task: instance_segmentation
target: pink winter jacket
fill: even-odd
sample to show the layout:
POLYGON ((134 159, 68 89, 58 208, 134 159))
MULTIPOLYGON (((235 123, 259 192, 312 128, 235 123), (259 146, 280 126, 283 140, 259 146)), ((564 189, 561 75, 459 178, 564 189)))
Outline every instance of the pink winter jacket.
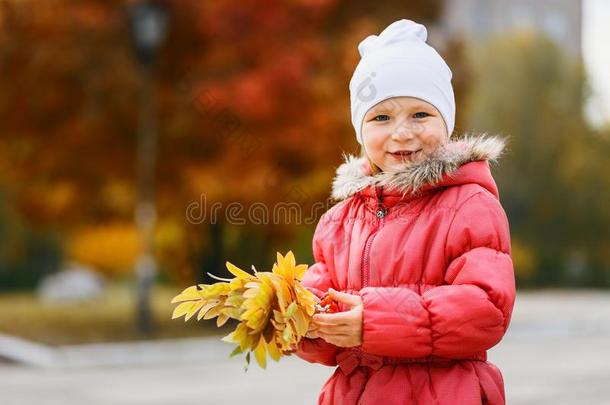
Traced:
POLYGON ((487 361, 487 351, 501 340, 509 325, 515 298, 515 282, 507 217, 500 203, 498 190, 490 171, 490 161, 495 161, 503 152, 506 142, 499 137, 467 136, 449 143, 424 161, 396 173, 371 174, 365 159, 349 156, 337 170, 332 193, 333 198, 340 201, 324 214, 317 225, 313 240, 314 263, 305 274, 302 283, 319 297, 331 287, 337 290, 360 295, 363 302, 362 346, 346 348, 336 346, 319 339, 302 339, 295 354, 306 361, 338 367, 324 385, 318 398, 319 405, 425 405, 498 405, 506 403, 502 374, 496 366, 487 361))

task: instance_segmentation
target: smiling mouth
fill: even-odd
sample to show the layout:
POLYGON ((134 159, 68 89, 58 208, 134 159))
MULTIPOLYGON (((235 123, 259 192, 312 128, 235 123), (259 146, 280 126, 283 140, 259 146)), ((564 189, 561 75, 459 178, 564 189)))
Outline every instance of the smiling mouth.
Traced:
POLYGON ((418 151, 405 151, 393 152, 389 152, 389 154, 399 159, 411 159, 413 155, 420 151, 421 150, 416 150, 418 151))

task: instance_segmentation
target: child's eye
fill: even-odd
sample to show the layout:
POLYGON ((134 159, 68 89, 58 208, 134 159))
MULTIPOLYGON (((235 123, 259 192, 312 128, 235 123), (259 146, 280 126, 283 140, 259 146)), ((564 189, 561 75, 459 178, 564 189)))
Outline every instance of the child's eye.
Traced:
POLYGON ((389 119, 389 116, 384 114, 382 114, 374 117, 373 120, 378 121, 385 121, 389 119))
POLYGON ((417 118, 425 118, 430 115, 429 114, 425 112, 418 112, 414 114, 414 117, 417 118))

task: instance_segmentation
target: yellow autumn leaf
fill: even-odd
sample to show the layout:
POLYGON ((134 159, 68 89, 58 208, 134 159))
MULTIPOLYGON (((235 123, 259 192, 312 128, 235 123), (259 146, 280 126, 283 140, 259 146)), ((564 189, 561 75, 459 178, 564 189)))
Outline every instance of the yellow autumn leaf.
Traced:
POLYGON ((240 319, 242 311, 240 308, 229 307, 225 307, 220 310, 221 314, 218 316, 224 316, 235 319, 240 319))
POLYGON ((225 305, 230 306, 236 307, 240 307, 243 303, 245 300, 243 294, 233 294, 235 295, 230 295, 225 301, 225 305))
POLYGON ((274 340, 271 340, 271 342, 267 343, 267 351, 274 361, 275 359, 276 363, 281 358, 282 354, 276 344, 274 340))
POLYGON ((239 268, 231 263, 227 261, 226 264, 227 269, 236 277, 244 279, 248 279, 253 277, 252 275, 239 268))
POLYGON ((219 315, 222 308, 222 305, 219 305, 217 304, 206 312, 203 317, 203 319, 210 319, 219 315))
POLYGON ((222 314, 220 314, 217 318, 216 323, 218 328, 225 324, 230 317, 226 315, 222 314))
POLYGON ((192 286, 187 288, 183 291, 183 292, 176 296, 171 300, 171 303, 175 303, 183 301, 192 300, 197 299, 201 297, 201 295, 197 286, 192 286))
POLYGON ((296 264, 295 256, 294 255, 292 251, 287 251, 289 252, 285 255, 285 259, 287 263, 290 268, 294 268, 296 264))
POLYGON ((178 305, 174 310, 172 315, 172 319, 175 319, 180 317, 183 316, 188 313, 195 303, 195 302, 190 301, 188 302, 184 302, 178 305))
POLYGON ((257 361, 261 368, 265 369, 266 367, 266 345, 264 339, 261 337, 257 346, 254 351, 254 354, 257 361))
POLYGON ((199 313, 197 317, 197 320, 201 320, 204 316, 209 310, 217 305, 218 305, 219 301, 217 300, 216 300, 209 302, 205 303, 199 311, 199 313))
POLYGON ((210 299, 214 298, 218 298, 220 296, 230 294, 231 290, 229 283, 223 282, 213 284, 209 285, 205 285, 205 288, 203 289, 201 294, 206 298, 210 299))
POLYGON ((192 306, 190 310, 185 314, 185 322, 189 320, 204 304, 204 302, 202 301, 195 301, 192 306))
POLYGON ((303 276, 307 270, 308 270, 309 266, 305 264, 301 265, 299 265, 295 267, 296 278, 298 278, 298 280, 302 280, 303 276))
POLYGON ((254 298, 258 295, 260 288, 259 290, 258 286, 256 287, 249 288, 243 293, 243 297, 246 298, 254 298))
POLYGON ((298 309, 294 314, 294 318, 298 335, 302 336, 306 334, 309 327, 310 320, 309 322, 306 315, 307 314, 304 314, 302 310, 298 309))

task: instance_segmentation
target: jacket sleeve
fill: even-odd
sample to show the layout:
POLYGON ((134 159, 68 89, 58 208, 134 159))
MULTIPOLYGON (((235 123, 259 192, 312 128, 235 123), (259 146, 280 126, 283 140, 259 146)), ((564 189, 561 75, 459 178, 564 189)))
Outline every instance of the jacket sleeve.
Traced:
POLYGON ((501 340, 509 324, 515 299, 515 281, 512 261, 508 220, 500 202, 488 193, 480 192, 472 196, 457 209, 447 234, 445 284, 426 290, 421 294, 406 287, 366 287, 361 290, 364 310, 363 317, 363 350, 377 355, 417 358, 431 355, 449 358, 463 358, 491 348, 501 340))
MULTIPOLYGON (((321 245, 324 241, 324 235, 329 231, 325 227, 325 215, 323 215, 317 225, 313 239, 313 254, 315 262, 305 273, 301 282, 303 286, 320 298, 333 285, 322 251, 321 245)), ((303 338, 299 343, 295 354, 299 357, 311 363, 320 363, 329 366, 336 366, 337 364, 335 357, 339 348, 321 338, 312 339, 308 338, 303 338)))

